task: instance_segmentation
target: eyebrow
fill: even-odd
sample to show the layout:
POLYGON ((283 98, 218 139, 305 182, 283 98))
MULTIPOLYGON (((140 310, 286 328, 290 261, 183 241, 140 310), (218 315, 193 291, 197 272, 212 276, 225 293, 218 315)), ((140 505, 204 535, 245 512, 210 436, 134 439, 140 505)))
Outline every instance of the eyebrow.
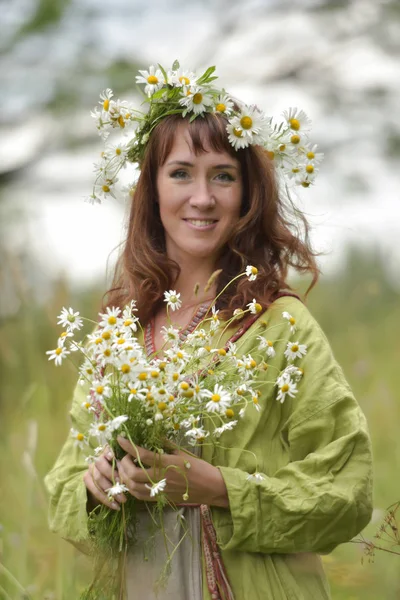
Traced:
MULTIPOLYGON (((172 161, 168 163, 167 162, 167 166, 177 165, 190 167, 194 167, 194 164, 191 163, 186 161, 172 161)), ((237 167, 232 164, 229 163, 225 164, 219 164, 212 167, 215 169, 232 169, 237 170, 237 167)))

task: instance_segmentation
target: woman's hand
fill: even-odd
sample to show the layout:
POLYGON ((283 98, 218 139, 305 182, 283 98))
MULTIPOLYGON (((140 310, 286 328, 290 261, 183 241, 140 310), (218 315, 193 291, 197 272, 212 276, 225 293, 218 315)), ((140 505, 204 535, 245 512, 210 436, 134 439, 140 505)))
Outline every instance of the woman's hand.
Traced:
POLYGON ((118 442, 123 450, 127 453, 118 463, 118 471, 121 482, 125 484, 131 494, 136 498, 143 501, 153 501, 157 499, 155 495, 151 495, 152 482, 155 483, 165 479, 165 486, 163 490, 170 501, 176 504, 189 503, 229 507, 229 502, 226 486, 219 469, 211 465, 205 461, 182 451, 177 450, 172 454, 158 454, 142 448, 138 446, 134 447, 129 441, 122 437, 118 437, 118 442), (147 469, 143 469, 135 463, 138 458, 147 469))
POLYGON ((126 502, 126 498, 124 494, 119 494, 110 500, 107 494, 107 490, 120 481, 118 474, 118 470, 115 465, 114 455, 111 449, 107 446, 101 455, 92 463, 89 466, 83 477, 83 479, 88 491, 88 508, 92 510, 96 506, 101 503, 115 510, 120 510, 120 503, 126 502))

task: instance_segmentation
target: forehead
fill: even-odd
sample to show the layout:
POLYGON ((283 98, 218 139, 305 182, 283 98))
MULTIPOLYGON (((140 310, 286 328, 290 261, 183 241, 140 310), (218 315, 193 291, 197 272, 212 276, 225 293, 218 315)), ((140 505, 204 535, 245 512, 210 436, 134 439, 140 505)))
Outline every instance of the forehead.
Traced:
POLYGON ((169 153, 165 157, 164 164, 173 160, 178 160, 190 162, 213 162, 215 161, 220 162, 223 160, 240 165, 233 149, 226 138, 226 143, 221 143, 221 140, 213 140, 209 129, 205 126, 195 131, 190 127, 188 122, 177 125, 175 131, 169 153), (229 147, 225 148, 226 144, 229 147))

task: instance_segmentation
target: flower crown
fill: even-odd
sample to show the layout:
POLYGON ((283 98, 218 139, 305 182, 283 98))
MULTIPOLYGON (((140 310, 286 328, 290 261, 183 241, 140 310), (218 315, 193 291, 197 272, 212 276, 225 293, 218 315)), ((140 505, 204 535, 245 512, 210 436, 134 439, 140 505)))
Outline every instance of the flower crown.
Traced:
POLYGON ((100 94, 100 104, 90 113, 96 122, 99 133, 106 143, 100 163, 95 164, 96 177, 93 192, 87 201, 100 204, 102 198, 115 197, 115 185, 118 180, 118 173, 128 162, 135 163, 140 167, 149 137, 159 122, 168 115, 181 114, 183 118, 190 114, 189 122, 207 113, 219 113, 227 118, 226 130, 229 141, 236 151, 251 145, 263 146, 270 159, 274 161, 280 182, 287 191, 287 185, 308 187, 314 183, 323 154, 316 152, 317 146, 309 143, 308 135, 312 123, 302 109, 290 108, 283 113, 284 122, 276 124, 255 105, 246 105, 233 98, 223 89, 215 88, 215 66, 210 67, 200 76, 193 72, 181 68, 177 60, 168 72, 161 66, 150 66, 148 71, 140 70, 135 82, 145 85, 144 92, 139 88, 144 97, 144 104, 148 104, 148 111, 139 111, 126 101, 114 100, 112 90, 108 88, 100 94), (116 130, 132 137, 129 142, 111 145, 107 141, 112 130, 116 130))

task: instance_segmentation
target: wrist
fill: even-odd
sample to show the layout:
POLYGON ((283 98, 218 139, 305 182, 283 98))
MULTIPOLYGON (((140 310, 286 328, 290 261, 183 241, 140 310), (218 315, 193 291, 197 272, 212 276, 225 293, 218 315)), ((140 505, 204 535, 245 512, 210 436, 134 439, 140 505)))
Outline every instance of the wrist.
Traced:
POLYGON ((211 506, 215 506, 223 508, 229 508, 229 498, 227 488, 224 480, 222 475, 220 471, 217 467, 213 467, 215 468, 215 475, 213 484, 212 488, 212 497, 208 505, 211 506))

